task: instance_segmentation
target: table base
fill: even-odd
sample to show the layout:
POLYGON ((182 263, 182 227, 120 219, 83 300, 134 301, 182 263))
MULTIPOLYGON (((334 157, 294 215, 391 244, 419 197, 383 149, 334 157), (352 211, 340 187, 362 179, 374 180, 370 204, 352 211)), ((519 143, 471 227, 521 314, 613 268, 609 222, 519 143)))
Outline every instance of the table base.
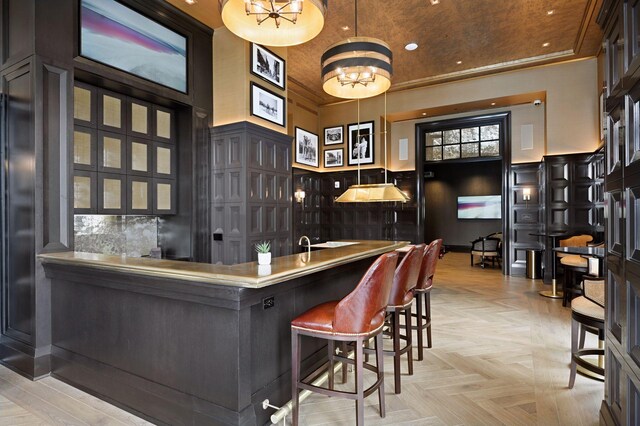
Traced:
POLYGON ((550 298, 557 299, 563 298, 563 292, 561 291, 557 291, 556 279, 552 279, 552 289, 550 290, 544 290, 539 292, 539 295, 550 298))

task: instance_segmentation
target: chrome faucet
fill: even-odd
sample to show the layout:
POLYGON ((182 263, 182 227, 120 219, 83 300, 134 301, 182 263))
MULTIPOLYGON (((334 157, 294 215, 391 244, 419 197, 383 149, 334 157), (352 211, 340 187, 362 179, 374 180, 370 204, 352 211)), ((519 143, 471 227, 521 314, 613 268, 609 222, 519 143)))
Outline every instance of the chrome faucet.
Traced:
POLYGON ((311 253, 311 244, 310 239, 306 236, 302 236, 299 240, 298 245, 302 245, 303 240, 306 239, 308 243, 307 247, 308 249, 309 257, 311 253))

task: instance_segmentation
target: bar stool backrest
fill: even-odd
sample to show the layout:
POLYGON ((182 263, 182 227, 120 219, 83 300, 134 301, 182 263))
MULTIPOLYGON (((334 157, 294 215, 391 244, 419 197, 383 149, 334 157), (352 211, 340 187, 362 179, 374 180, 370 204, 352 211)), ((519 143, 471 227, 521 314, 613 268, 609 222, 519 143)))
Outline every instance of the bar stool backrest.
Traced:
MULTIPOLYGON (((393 283, 388 303, 389 306, 403 306, 408 302, 407 298, 407 293, 412 292, 416 286, 420 271, 420 267, 424 256, 425 243, 413 247, 404 257, 396 269, 393 280, 393 283)), ((414 294, 411 294, 408 299, 412 300, 414 294)))
POLYGON ((417 284, 417 289, 424 289, 429 288, 432 284, 432 278, 435 272, 437 262, 442 244, 442 238, 434 240, 426 247, 417 284))
POLYGON ((381 327, 384 322, 386 308, 393 280, 394 273, 399 255, 395 252, 382 254, 371 266, 360 281, 354 290, 345 297, 336 305, 333 322, 333 330, 340 333, 355 334, 364 334, 381 327))
POLYGON ((570 237, 565 239, 559 240, 560 247, 580 247, 587 246, 587 244, 593 240, 593 236, 586 234, 582 235, 578 235, 570 237))
POLYGON ((606 306, 605 305, 605 294, 604 279, 584 279, 582 283, 583 289, 583 293, 586 298, 591 301, 602 307, 606 306))

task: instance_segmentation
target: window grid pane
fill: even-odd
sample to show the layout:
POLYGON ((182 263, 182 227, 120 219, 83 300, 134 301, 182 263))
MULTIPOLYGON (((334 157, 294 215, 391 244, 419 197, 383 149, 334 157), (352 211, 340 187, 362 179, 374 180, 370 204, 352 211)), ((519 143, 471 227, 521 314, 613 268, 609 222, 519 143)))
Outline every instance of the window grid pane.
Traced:
POLYGON ((490 125, 452 129, 441 131, 425 133, 425 161, 438 161, 465 158, 492 157, 500 155, 500 123, 490 125))

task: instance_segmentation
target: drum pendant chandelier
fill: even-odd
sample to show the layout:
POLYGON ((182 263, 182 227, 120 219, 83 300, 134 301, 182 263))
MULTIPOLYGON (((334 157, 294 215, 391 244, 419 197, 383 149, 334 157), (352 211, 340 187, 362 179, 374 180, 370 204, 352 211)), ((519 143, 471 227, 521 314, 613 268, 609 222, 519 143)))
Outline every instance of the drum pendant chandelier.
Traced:
POLYGON ((357 24, 358 17, 357 0, 355 0, 355 37, 342 41, 331 46, 326 50, 321 59, 321 70, 323 82, 323 90, 330 95, 340 98, 349 99, 361 99, 375 96, 387 91, 391 87, 392 65, 392 53, 389 46, 384 42, 378 39, 369 37, 358 37, 357 24))
POLYGON ((316 37, 323 28, 327 9, 327 0, 218 0, 219 8, 224 25, 234 34, 246 40, 266 46, 292 46, 304 43, 316 37))

